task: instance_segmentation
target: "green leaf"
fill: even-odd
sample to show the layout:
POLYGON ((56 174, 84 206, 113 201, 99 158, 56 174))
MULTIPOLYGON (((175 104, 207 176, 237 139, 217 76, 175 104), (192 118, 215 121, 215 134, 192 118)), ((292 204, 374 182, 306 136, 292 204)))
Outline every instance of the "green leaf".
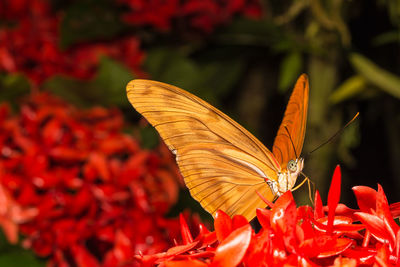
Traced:
POLYGON ((199 70, 195 63, 186 57, 181 53, 177 50, 171 49, 173 48, 164 47, 162 48, 157 48, 149 50, 144 65, 145 70, 150 74, 151 78, 160 81, 167 83, 190 90, 194 87, 199 83, 199 70))
POLYGON ((140 129, 141 143, 141 147, 143 148, 150 149, 154 149, 158 146, 159 142, 159 135, 157 132, 153 127, 149 125, 149 126, 141 128, 140 129))
POLYGON ((302 56, 297 50, 286 55, 281 64, 280 70, 280 74, 278 88, 280 92, 284 92, 288 89, 292 87, 295 82, 297 78, 300 74, 303 63, 302 56))
POLYGON ((268 46, 277 51, 286 51, 289 49, 299 45, 299 43, 294 41, 290 35, 279 26, 278 26, 270 20, 259 20, 240 18, 232 21, 230 25, 216 34, 216 40, 221 44, 247 46, 268 46))
POLYGON ((174 85, 189 91, 196 95, 209 101, 214 102, 219 98, 229 92, 237 83, 244 69, 244 64, 240 57, 232 59, 223 58, 202 60, 201 58, 197 61, 185 55, 178 50, 174 50, 170 48, 156 48, 149 51, 144 66, 145 70, 149 73, 152 79, 174 85))
POLYGON ((377 36, 372 40, 372 44, 375 46, 380 46, 389 44, 394 43, 400 43, 400 35, 398 31, 389 31, 391 32, 386 32, 381 34, 377 36))
POLYGON ((34 267, 42 267, 46 266, 46 262, 44 260, 40 259, 31 251, 23 249, 20 245, 13 245, 8 242, 4 235, 3 231, 0 231, 0 266, 15 267, 27 267, 25 266, 34 267))
POLYGON ((334 91, 333 92, 330 97, 330 101, 334 104, 337 104, 347 100, 359 94, 364 91, 367 86, 367 81, 363 76, 359 75, 354 75, 345 81, 334 91))
POLYGON ((66 48, 76 43, 97 40, 111 39, 121 33, 125 29, 124 25, 120 20, 121 15, 119 13, 118 9, 112 1, 100 0, 86 0, 84 1, 73 1, 71 6, 66 10, 61 23, 61 47, 66 48))
POLYGON ((350 62, 360 75, 361 75, 368 81, 372 84, 376 86, 387 93, 397 98, 400 98, 400 78, 397 76, 383 69, 377 65, 367 58, 361 55, 353 52, 350 56, 350 62))
POLYGON ((398 0, 388 0, 387 3, 388 4, 389 16, 391 20, 392 24, 393 24, 398 27, 400 26, 400 4, 398 0))
POLYGON ((58 76, 53 77, 44 84, 43 88, 49 91, 78 106, 93 106, 97 105, 110 106, 127 106, 129 103, 126 96, 126 92, 125 88, 127 83, 134 78, 134 77, 131 71, 123 65, 116 61, 106 57, 102 57, 97 75, 93 80, 87 81, 83 81, 75 79, 58 76))
POLYGON ((13 249, 5 251, 0 251, 0 266, 15 267, 27 267, 25 266, 34 267, 42 267, 46 266, 46 264, 43 260, 39 260, 33 253, 34 252, 23 250, 22 248, 20 249, 13 249))
POLYGON ((200 64, 201 73, 202 77, 202 83, 204 86, 212 88, 212 91, 215 96, 218 97, 226 95, 237 83, 240 77, 244 70, 244 65, 241 59, 238 58, 234 60, 227 60, 209 61, 205 63, 200 64))
POLYGON ((16 105, 16 100, 30 91, 30 85, 28 80, 23 75, 15 74, 8 74, 4 75, 0 75, 0 102, 11 102, 11 103, 16 105))
POLYGON ((42 85, 42 89, 50 92, 75 105, 82 107, 87 106, 94 102, 96 98, 88 88, 88 86, 86 82, 73 79, 61 76, 54 76, 48 80, 42 85))
POLYGON ((102 57, 99 70, 96 77, 91 86, 95 88, 99 88, 102 93, 100 96, 104 105, 111 105, 124 106, 129 104, 126 95, 126 91, 125 87, 129 81, 135 78, 131 70, 130 70, 119 62, 106 57, 102 57))

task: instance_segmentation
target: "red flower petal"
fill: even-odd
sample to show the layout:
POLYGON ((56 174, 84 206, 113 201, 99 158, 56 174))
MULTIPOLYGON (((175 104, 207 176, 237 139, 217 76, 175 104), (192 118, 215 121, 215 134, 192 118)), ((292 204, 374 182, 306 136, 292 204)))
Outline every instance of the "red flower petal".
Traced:
POLYGON ((399 229, 396 234, 396 239, 395 250, 396 248, 395 253, 397 254, 395 254, 397 259, 400 259, 400 229, 399 229))
POLYGON ((377 254, 375 257, 375 258, 377 265, 384 267, 388 267, 390 266, 389 261, 389 253, 390 255, 388 248, 386 244, 378 246, 377 253, 377 254))
POLYGON ((365 264, 372 265, 374 260, 374 258, 377 252, 376 249, 357 247, 355 248, 350 248, 347 250, 343 252, 343 256, 355 259, 361 264, 365 264))
POLYGON ((291 191, 288 191, 278 198, 274 205, 274 208, 271 210, 270 223, 272 227, 275 231, 279 231, 280 230, 284 232, 285 232, 288 226, 286 224, 289 219, 293 224, 293 220, 295 224, 296 222, 296 209, 289 208, 290 212, 294 212, 294 214, 290 213, 286 215, 286 211, 290 205, 295 206, 294 200, 291 191), (286 216, 291 216, 289 217, 291 218, 287 217, 286 216))
POLYGON ((76 245, 72 247, 72 252, 76 261, 78 267, 93 267, 100 266, 100 265, 96 258, 90 253, 89 253, 85 247, 77 245, 76 245))
POLYGON ((214 227, 217 237, 218 241, 221 242, 232 232, 232 222, 230 217, 224 212, 220 210, 219 209, 216 213, 214 220, 214 227))
POLYGON ((329 247, 329 250, 325 250, 318 255, 318 258, 322 258, 329 257, 341 254, 342 253, 346 250, 350 248, 353 243, 353 241, 349 239, 345 238, 337 238, 332 246, 329 247))
POLYGON ((367 213, 361 212, 356 212, 355 214, 371 233, 377 240, 383 243, 387 242, 385 241, 391 240, 391 236, 390 235, 387 231, 384 221, 380 218, 378 216, 367 213))
MULTIPOLYGON (((342 216, 336 216, 334 217, 333 228, 333 232, 338 233, 359 231, 365 228, 366 227, 362 224, 352 224, 352 219, 348 217, 342 216)), ((316 229, 317 229, 323 232, 328 232, 328 227, 327 222, 328 224, 329 220, 327 217, 323 217, 318 220, 312 220, 315 225, 316 229)))
POLYGON ((177 246, 171 248, 167 250, 166 256, 173 256, 185 253, 185 252, 189 251, 198 245, 199 242, 198 241, 194 241, 194 242, 189 244, 177 246))
POLYGON ((379 183, 378 185, 378 191, 376 195, 376 212, 379 217, 383 219, 384 219, 385 223, 387 226, 388 231, 391 235, 393 240, 395 240, 395 236, 397 232, 399 229, 399 227, 394 220, 391 214, 389 205, 385 194, 384 193, 383 189, 379 183))
POLYGON ((318 190, 316 190, 314 200, 314 218, 317 219, 318 219, 324 216, 323 207, 322 201, 318 190))
MULTIPOLYGON (((200 227, 200 232, 198 238, 197 236, 196 240, 199 238, 202 242, 203 243, 201 247, 204 247, 209 246, 215 243, 217 240, 216 232, 215 231, 213 232, 205 233, 203 229, 202 231, 200 227)), ((204 226, 203 226, 204 228, 206 227, 204 226)), ((201 223, 200 225, 202 225, 201 223)))
POLYGON ((254 236, 251 240, 248 250, 248 252, 245 257, 244 262, 246 266, 257 266, 264 262, 266 263, 267 261, 267 257, 269 257, 270 256, 268 252, 272 240, 270 239, 271 230, 267 229, 261 229, 259 233, 254 236))
POLYGON ((241 215, 235 215, 232 219, 232 229, 234 230, 239 228, 243 226, 248 224, 249 223, 245 217, 241 215))
POLYGON ((339 257, 335 259, 334 264, 330 267, 356 267, 357 265, 357 261, 354 259, 352 259, 339 257))
POLYGON ((341 178, 341 174, 340 167, 338 164, 334 172, 328 194, 328 205, 329 209, 328 214, 328 231, 330 234, 333 230, 333 225, 335 213, 336 208, 339 202, 340 196, 341 178))
POLYGON ((226 267, 230 267, 237 266, 242 260, 249 246, 251 239, 252 234, 252 230, 251 225, 247 224, 233 231, 218 247, 215 254, 214 259, 212 263, 212 266, 226 267))
POLYGON ((357 203, 360 210, 364 212, 369 213, 376 208, 376 190, 366 186, 354 186, 352 189, 356 197, 357 203))
POLYGON ((400 202, 398 202, 390 204, 390 210, 393 218, 396 218, 400 217, 400 202))
POLYGON ((188 226, 184 217, 183 216, 182 212, 180 215, 180 222, 181 234, 183 242, 185 245, 193 242, 193 238, 191 234, 188 226))
POLYGON ((197 267, 206 267, 209 265, 201 261, 197 260, 193 260, 187 259, 189 260, 175 261, 169 261, 165 262, 165 267, 192 267, 190 266, 197 267))
MULTIPOLYGON (((336 208, 335 213, 338 216, 343 216, 351 218, 354 221, 359 219, 354 216, 355 211, 356 212, 360 210, 352 209, 343 204, 339 203, 336 208)), ((328 210, 327 207, 324 207, 324 210, 328 210)))
POLYGON ((267 229, 270 227, 270 219, 271 211, 266 209, 262 209, 258 208, 256 211, 257 217, 258 220, 262 227, 262 228, 267 229))

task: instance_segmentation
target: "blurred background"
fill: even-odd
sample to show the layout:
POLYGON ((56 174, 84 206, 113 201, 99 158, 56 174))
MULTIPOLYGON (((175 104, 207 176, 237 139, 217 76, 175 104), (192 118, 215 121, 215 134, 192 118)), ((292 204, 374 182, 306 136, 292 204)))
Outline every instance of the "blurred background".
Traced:
MULTIPOLYGON (((52 0, 0 0, 0 137, 1 225, 5 233, 0 248, 0 265, 9 266, 65 266, 112 266, 123 261, 127 266, 136 266, 132 257, 140 252, 152 253, 164 250, 179 231, 176 215, 187 208, 202 213, 184 187, 171 155, 162 144, 157 134, 128 103, 125 91, 126 83, 134 78, 147 78, 176 85, 208 101, 248 129, 270 149, 294 84, 300 73, 308 73, 310 81, 310 97, 307 128, 303 153, 306 158, 304 170, 325 199, 335 165, 340 164, 343 172, 341 202, 355 208, 351 187, 355 185, 383 186, 390 202, 399 201, 400 179, 400 31, 400 3, 396 0, 287 0, 279 1, 257 0, 102 0, 67 1, 52 0), (361 116, 335 139, 312 154, 307 153, 328 139, 351 119, 359 111, 361 116), (134 225, 147 225, 138 231, 134 225)), ((307 190, 306 185, 295 193, 298 203, 309 203, 307 190)), ((187 211, 185 215, 195 222, 200 218, 187 211)))

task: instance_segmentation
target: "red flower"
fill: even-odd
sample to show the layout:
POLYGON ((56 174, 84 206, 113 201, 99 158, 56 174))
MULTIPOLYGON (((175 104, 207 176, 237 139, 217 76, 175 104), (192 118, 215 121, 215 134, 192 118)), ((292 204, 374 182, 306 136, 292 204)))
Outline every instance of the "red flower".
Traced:
POLYGON ((21 105, 20 114, 13 116, 4 105, 0 107, 0 223, 11 241, 15 241, 18 228, 25 237, 23 245, 34 250, 39 256, 50 257, 50 266, 114 266, 125 263, 137 266, 132 261, 134 256, 140 252, 152 254, 165 249, 171 245, 171 240, 178 237, 180 223, 175 219, 165 219, 164 215, 176 201, 178 192, 177 169, 171 156, 162 148, 152 151, 142 150, 132 137, 123 133, 124 122, 121 113, 115 109, 94 108, 87 110, 80 110, 56 98, 46 94, 36 94, 21 105))
MULTIPOLYGON (((378 192, 366 187, 356 187, 355 192, 361 211, 351 212, 339 205, 341 176, 339 166, 334 173, 328 196, 328 206, 324 208, 318 192, 316 192, 314 208, 306 206, 296 207, 291 191, 282 195, 274 204, 268 203, 270 209, 257 209, 257 218, 261 225, 261 229, 258 233, 254 232, 242 216, 235 216, 231 219, 221 211, 217 212, 214 223, 215 232, 202 231, 193 241, 185 222, 181 220, 181 232, 185 237, 186 243, 169 249, 166 253, 135 257, 143 264, 158 264, 162 263, 166 266, 182 266, 187 263, 196 266, 298 266, 356 266, 360 264, 379 266, 394 266, 400 264, 400 228, 394 221, 390 207, 398 207, 398 204, 390 206, 382 189, 378 184, 378 192), (337 210, 341 211, 345 210, 347 215, 337 214, 337 210), (361 223, 355 221, 352 217, 360 219, 361 223), (369 198, 365 195, 374 196, 369 198)), ((203 224, 198 226, 203 230, 203 224)))
POLYGON ((59 46, 60 38, 59 28, 63 13, 54 13, 49 6, 49 2, 45 0, 19 0, 15 1, 0 1, 0 18, 12 21, 13 27, 6 27, 0 28, 0 71, 24 73, 34 84, 39 84, 51 76, 59 74, 69 75, 76 78, 85 79, 91 78, 96 72, 101 56, 105 55, 121 61, 126 64, 129 68, 139 76, 143 76, 140 66, 144 57, 144 53, 139 48, 140 42, 134 37, 120 39, 107 43, 97 43, 76 45, 63 52, 59 46))
MULTIPOLYGON (((14 200, 7 191, 1 184, 0 186, 0 226, 5 234, 9 242, 13 244, 17 243, 18 239, 18 232, 19 224, 25 223, 33 219, 38 213, 36 208, 23 208, 17 203, 14 200)), ((4 171, 0 164, 0 173, 4 171)))
POLYGON ((142 0, 119 0, 119 2, 125 4, 130 8, 124 16, 125 21, 131 24, 140 26, 145 25, 149 25, 163 31, 171 29, 174 23, 179 23, 183 25, 188 25, 193 28, 205 32, 212 32, 215 27, 228 22, 237 14, 243 14, 250 17, 259 17, 261 14, 260 4, 258 0, 241 0, 227 1, 205 0, 187 0, 183 1, 173 0, 154 0, 150 1, 142 0))

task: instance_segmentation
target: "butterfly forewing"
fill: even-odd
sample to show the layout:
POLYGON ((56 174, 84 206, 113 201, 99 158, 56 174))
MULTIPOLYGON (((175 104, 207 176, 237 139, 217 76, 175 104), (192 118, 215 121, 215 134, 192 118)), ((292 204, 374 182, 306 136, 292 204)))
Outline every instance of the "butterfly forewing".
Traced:
POLYGON ((297 159, 300 155, 303 145, 306 127, 307 114, 309 94, 309 88, 307 75, 302 74, 297 81, 288 104, 281 124, 274 142, 272 152, 280 164, 282 169, 286 169, 288 161, 297 159))
POLYGON ((179 168, 192 195, 207 211, 214 215, 219 208, 230 215, 240 214, 250 220, 255 216, 256 208, 260 208, 265 206, 264 202, 256 195, 257 191, 271 201, 275 196, 264 179, 277 180, 277 174, 280 170, 280 166, 270 151, 252 135, 242 127, 217 109, 193 95, 174 86, 158 82, 146 80, 132 80, 127 87, 128 99, 136 110, 144 116, 157 130, 171 151, 175 154, 179 168))

